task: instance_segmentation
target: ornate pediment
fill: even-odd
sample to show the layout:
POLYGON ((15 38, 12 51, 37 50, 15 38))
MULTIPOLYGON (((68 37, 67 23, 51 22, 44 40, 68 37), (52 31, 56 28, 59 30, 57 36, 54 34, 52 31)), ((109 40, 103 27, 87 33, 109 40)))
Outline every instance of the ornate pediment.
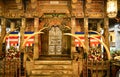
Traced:
POLYGON ((46 30, 48 30, 53 26, 59 26, 59 28, 63 31, 71 30, 71 29, 68 25, 68 24, 70 21, 70 19, 65 15, 67 14, 44 14, 42 19, 44 20, 44 27, 48 27, 48 29, 46 30), (66 18, 65 19, 65 17, 66 17, 66 18))

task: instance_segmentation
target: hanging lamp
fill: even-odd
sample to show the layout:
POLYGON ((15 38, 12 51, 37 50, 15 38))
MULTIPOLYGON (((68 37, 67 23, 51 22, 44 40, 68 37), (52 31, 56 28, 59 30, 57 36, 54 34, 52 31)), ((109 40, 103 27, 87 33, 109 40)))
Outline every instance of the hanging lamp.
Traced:
POLYGON ((107 3, 107 16, 110 18, 115 18, 117 15, 118 8, 117 7, 117 0, 108 0, 107 3))

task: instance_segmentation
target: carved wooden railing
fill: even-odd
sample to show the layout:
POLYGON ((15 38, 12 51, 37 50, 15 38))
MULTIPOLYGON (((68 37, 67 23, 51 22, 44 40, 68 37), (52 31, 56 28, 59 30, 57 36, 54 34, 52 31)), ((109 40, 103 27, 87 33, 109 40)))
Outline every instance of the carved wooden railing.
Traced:
POLYGON ((110 61, 87 61, 86 65, 87 63, 87 69, 88 77, 105 77, 103 76, 108 77, 110 77, 110 61))
POLYGON ((4 58, 3 60, 0 60, 0 77, 21 77, 21 64, 20 59, 10 59, 12 60, 4 58))

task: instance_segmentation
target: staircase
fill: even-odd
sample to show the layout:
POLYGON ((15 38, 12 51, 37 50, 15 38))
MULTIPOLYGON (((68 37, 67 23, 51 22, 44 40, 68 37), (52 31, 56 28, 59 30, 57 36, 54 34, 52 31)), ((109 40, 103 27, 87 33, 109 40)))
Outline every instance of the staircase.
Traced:
POLYGON ((39 61, 30 62, 26 62, 26 66, 28 77, 73 77, 73 76, 72 61, 70 60, 37 60, 39 61))

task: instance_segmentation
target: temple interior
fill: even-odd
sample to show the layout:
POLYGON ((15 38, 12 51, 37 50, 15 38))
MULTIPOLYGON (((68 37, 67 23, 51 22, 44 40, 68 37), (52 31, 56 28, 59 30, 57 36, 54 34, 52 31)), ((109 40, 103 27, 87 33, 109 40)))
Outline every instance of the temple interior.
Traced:
POLYGON ((0 0, 0 77, 120 77, 120 0, 0 0))

